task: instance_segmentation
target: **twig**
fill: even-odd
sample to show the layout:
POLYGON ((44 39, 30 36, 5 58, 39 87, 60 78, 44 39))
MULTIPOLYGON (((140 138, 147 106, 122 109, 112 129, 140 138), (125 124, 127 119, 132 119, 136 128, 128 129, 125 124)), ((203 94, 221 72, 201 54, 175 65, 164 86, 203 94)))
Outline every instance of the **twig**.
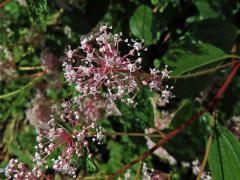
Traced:
POLYGON ((99 175, 95 176, 87 176, 79 178, 76 179, 79 180, 90 180, 103 179, 101 178, 106 179, 107 179, 108 175, 104 175, 100 176, 102 175, 99 175))
POLYGON ((200 171, 196 179, 196 180, 200 180, 201 178, 201 176, 205 168, 208 157, 209 152, 211 147, 213 135, 213 132, 216 128, 217 115, 217 111, 214 107, 213 114, 213 118, 212 131, 209 136, 206 149, 205 152, 203 160, 200 167, 200 171))
POLYGON ((22 78, 32 78, 39 77, 45 74, 47 72, 43 71, 42 72, 38 72, 33 74, 27 74, 19 77, 22 78))
POLYGON ((133 179, 135 180, 139 180, 140 178, 142 168, 143 164, 143 161, 140 162, 135 178, 133 179))
POLYGON ((163 43, 167 43, 169 40, 171 36, 171 33, 167 33, 163 40, 163 43))
POLYGON ((4 7, 5 5, 11 1, 12 0, 6 0, 0 3, 0 8, 4 7))
POLYGON ((212 108, 215 103, 219 100, 226 90, 232 80, 236 74, 240 66, 240 63, 238 63, 233 69, 230 74, 225 81, 214 97, 207 105, 204 109, 196 114, 190 119, 186 121, 177 128, 174 130, 170 132, 154 146, 148 151, 141 155, 137 158, 124 166, 109 177, 108 179, 114 179, 114 177, 122 173, 128 169, 133 165, 139 162, 140 161, 142 161, 149 156, 156 150, 161 146, 177 135, 181 132, 187 127, 199 118, 202 114, 206 112, 211 108, 212 108))
POLYGON ((18 70, 23 71, 28 71, 37 70, 41 70, 45 67, 41 66, 36 66, 34 67, 18 67, 18 70))
POLYGON ((208 157, 209 152, 211 147, 212 141, 212 134, 209 135, 211 136, 209 136, 207 145, 206 150, 205 152, 203 161, 201 165, 199 174, 198 175, 196 180, 200 180, 201 178, 201 176, 204 170, 208 157))
POLYGON ((32 81, 30 82, 26 85, 12 92, 6 94, 0 95, 0 99, 2 99, 10 97, 15 95, 26 89, 31 87, 32 86, 42 78, 43 74, 39 76, 32 81))
POLYGON ((103 134, 106 136, 121 136, 125 135, 129 136, 142 137, 164 137, 164 135, 160 134, 152 134, 138 133, 121 132, 104 132, 103 134))

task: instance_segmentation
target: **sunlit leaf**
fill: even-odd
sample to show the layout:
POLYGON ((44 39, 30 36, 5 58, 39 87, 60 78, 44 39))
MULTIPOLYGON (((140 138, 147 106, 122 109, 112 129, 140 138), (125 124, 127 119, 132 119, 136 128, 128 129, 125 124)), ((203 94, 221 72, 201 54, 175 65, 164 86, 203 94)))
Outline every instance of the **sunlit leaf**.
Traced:
POLYGON ((31 15, 31 20, 35 26, 39 28, 38 29, 42 31, 46 31, 46 25, 47 9, 47 1, 45 0, 27 0, 27 3, 30 15, 31 15))
POLYGON ((234 180, 239 179, 240 175, 240 144, 239 142, 234 136, 231 132, 224 127, 220 125, 218 125, 216 135, 213 141, 209 155, 208 160, 209 165, 213 178, 213 179, 220 180, 234 180))
POLYGON ((152 33, 152 19, 153 17, 151 9, 147 6, 143 5, 139 7, 138 7, 130 19, 130 29, 133 34, 137 37, 141 39, 144 39, 146 45, 150 45, 151 44, 153 40, 152 33))

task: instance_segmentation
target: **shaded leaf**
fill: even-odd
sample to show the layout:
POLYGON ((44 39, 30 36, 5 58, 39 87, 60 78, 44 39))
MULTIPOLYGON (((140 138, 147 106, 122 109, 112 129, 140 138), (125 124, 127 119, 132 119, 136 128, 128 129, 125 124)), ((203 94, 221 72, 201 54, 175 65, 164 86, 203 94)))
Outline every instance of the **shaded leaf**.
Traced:
POLYGON ((202 41, 206 43, 209 43, 213 45, 226 51, 229 51, 231 48, 238 35, 238 28, 232 24, 226 21, 218 19, 207 19, 197 23, 194 27, 193 32, 193 36, 197 39, 202 41))
POLYGON ((200 18, 202 19, 209 18, 213 18, 218 17, 218 12, 211 8, 210 4, 208 3, 210 2, 204 1, 198 1, 195 3, 199 12, 200 18))
POLYGON ((209 74, 202 76, 186 79, 180 79, 176 81, 171 82, 171 85, 175 87, 174 88, 173 92, 175 96, 182 98, 189 98, 196 97, 201 92, 205 93, 204 94, 208 93, 209 90, 208 90, 211 86, 211 85, 214 81, 214 77, 218 74, 216 73, 212 74, 209 74))
MULTIPOLYGON (((205 150, 205 145, 209 134, 211 130, 211 124, 212 116, 208 113, 204 113, 199 119, 194 122, 181 133, 166 144, 164 146, 168 152, 170 154, 176 159, 179 161, 192 161, 193 159, 197 159, 201 158, 204 154, 205 150)), ((176 128, 187 120, 189 119, 201 109, 201 107, 198 103, 193 101, 190 99, 185 99, 187 100, 183 100, 180 106, 172 120, 170 125, 171 129, 165 131, 167 132, 171 130, 176 128)))
POLYGON ((173 77, 175 75, 181 75, 185 73, 193 71, 210 64, 224 60, 230 57, 229 55, 225 54, 222 50, 215 47, 209 44, 205 44, 201 43, 202 44, 191 44, 183 46, 176 48, 171 48, 163 58, 164 63, 168 65, 169 65, 171 70, 173 71, 172 73, 173 77))
POLYGON ((86 1, 86 16, 88 21, 92 28, 93 27, 104 17, 105 13, 106 14, 109 7, 109 0, 103 0, 99 1, 93 0, 90 0, 86 1), (96 15, 97 13, 97 17, 96 15), (93 12, 95 13, 92 13, 93 12))

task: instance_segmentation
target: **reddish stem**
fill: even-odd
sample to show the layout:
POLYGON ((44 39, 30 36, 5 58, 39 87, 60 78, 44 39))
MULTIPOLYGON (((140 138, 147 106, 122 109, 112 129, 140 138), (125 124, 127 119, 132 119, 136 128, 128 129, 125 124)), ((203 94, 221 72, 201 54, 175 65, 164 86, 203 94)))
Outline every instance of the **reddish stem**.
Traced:
POLYGON ((148 151, 143 154, 134 160, 127 164, 110 176, 109 177, 108 179, 114 179, 114 177, 124 172, 132 166, 137 163, 141 161, 142 161, 149 156, 156 150, 161 146, 167 142, 178 134, 195 121, 204 113, 211 109, 213 106, 220 98, 224 93, 232 80, 236 74, 240 66, 240 63, 237 63, 236 65, 221 87, 213 98, 207 105, 204 109, 196 114, 190 119, 186 121, 178 127, 172 131, 165 135, 166 136, 162 139, 154 146, 148 151))
POLYGON ((11 0, 6 0, 0 3, 0 8, 4 7, 7 3, 11 2, 11 0))

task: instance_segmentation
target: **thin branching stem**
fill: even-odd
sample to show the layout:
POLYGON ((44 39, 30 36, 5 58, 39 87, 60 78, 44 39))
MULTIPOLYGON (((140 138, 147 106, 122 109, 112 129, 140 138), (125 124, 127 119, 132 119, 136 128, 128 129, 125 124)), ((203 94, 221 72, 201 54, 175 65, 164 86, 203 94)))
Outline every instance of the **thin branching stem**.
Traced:
POLYGON ((163 137, 163 135, 161 134, 152 134, 138 133, 123 132, 104 132, 103 134, 106 136, 122 136, 126 135, 128 136, 143 137, 163 137))

